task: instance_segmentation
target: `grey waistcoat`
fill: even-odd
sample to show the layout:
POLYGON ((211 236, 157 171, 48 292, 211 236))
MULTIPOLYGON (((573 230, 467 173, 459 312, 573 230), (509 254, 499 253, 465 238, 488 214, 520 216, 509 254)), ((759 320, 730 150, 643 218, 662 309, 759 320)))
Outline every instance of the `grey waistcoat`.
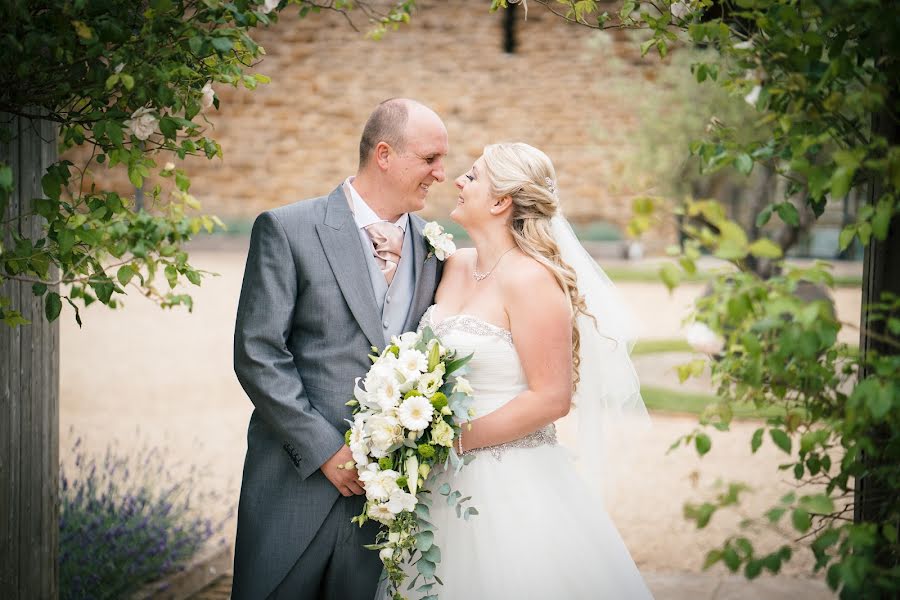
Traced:
POLYGON ((381 316, 381 324, 386 346, 392 336, 402 333, 410 308, 415 289, 415 274, 414 269, 415 259, 411 233, 411 220, 408 220, 404 235, 400 262, 389 287, 375 260, 372 242, 365 230, 358 228, 363 248, 367 249, 366 260, 372 286, 381 316))

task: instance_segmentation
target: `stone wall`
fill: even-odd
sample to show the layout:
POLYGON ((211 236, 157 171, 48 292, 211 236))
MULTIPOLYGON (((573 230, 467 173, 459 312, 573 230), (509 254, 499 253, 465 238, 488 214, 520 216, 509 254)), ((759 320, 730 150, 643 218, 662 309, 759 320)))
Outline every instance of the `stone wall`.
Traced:
MULTIPOLYGON (((612 68, 633 70, 633 76, 652 78, 652 60, 641 61, 635 41, 566 23, 540 6, 532 6, 526 21, 520 9, 517 24, 518 50, 512 55, 502 52, 502 13, 490 14, 488 0, 422 0, 410 24, 376 42, 353 30, 341 15, 327 11, 298 20, 295 8, 282 12, 278 23, 253 35, 268 52, 255 71, 271 76, 272 82, 252 92, 217 86, 221 110, 211 110, 212 136, 223 146, 224 160, 187 159, 185 167, 193 180, 191 191, 203 204, 204 210, 228 218, 249 218, 267 208, 327 193, 356 168, 358 138, 368 113, 382 99, 399 96, 413 97, 434 108, 444 119, 449 132, 448 183, 433 186, 425 218, 442 218, 456 202, 452 179, 466 170, 485 144, 497 141, 524 141, 543 149, 555 162, 564 207, 573 221, 604 220, 623 228, 630 217, 630 202, 635 193, 623 176, 629 138, 642 117, 629 108, 627 98, 604 83, 612 68)), ((116 186, 128 193, 127 180, 121 176, 116 186)))

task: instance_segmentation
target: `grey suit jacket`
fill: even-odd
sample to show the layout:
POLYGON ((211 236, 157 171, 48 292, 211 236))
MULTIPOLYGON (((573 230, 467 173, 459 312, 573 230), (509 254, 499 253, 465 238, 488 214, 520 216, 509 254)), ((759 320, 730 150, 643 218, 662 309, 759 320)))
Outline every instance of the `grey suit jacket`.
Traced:
MULTIPOLYGON (((238 309, 234 340, 234 369, 241 384, 255 407, 250 422, 239 508, 233 598, 264 598, 275 588, 310 542, 340 493, 320 471, 319 467, 342 447, 352 410, 345 403, 351 399, 355 378, 364 376, 371 364, 367 357, 371 346, 385 346, 378 308, 369 276, 364 250, 350 209, 340 185, 329 196, 303 201, 262 213, 254 223, 238 309)), ((433 299, 443 266, 434 256, 427 257, 427 246, 422 234, 424 220, 411 214, 416 288, 404 329, 412 331, 433 299)))

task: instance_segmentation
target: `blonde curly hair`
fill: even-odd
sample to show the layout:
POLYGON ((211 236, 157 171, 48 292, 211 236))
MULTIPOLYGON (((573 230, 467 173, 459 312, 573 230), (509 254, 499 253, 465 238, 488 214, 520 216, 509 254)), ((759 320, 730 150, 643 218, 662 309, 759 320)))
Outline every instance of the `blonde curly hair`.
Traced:
POLYGON ((579 313, 589 316, 583 296, 579 293, 574 269, 562 260, 559 249, 551 233, 550 219, 558 212, 559 200, 556 191, 556 174, 550 158, 541 151, 525 143, 503 143, 486 146, 482 154, 492 197, 499 198, 510 196, 512 201, 511 231, 519 249, 549 269, 569 299, 572 317, 573 363, 573 388, 579 383, 580 351, 580 338, 576 323, 579 313))

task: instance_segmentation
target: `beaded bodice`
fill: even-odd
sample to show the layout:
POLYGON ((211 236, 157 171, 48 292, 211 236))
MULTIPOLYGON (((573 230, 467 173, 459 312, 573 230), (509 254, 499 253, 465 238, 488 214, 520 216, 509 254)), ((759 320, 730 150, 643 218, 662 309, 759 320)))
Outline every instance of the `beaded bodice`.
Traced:
MULTIPOLYGON (((511 332, 472 315, 462 314, 450 316, 437 323, 433 321, 434 304, 424 313, 418 328, 430 327, 444 345, 456 351, 458 356, 474 354, 472 360, 466 365, 467 371, 465 375, 474 389, 474 407, 477 418, 496 410, 527 389, 527 381, 514 345, 511 332)), ((506 448, 533 447, 548 444, 556 444, 555 426, 551 424, 523 438, 504 444, 485 449, 499 459, 506 448)))

